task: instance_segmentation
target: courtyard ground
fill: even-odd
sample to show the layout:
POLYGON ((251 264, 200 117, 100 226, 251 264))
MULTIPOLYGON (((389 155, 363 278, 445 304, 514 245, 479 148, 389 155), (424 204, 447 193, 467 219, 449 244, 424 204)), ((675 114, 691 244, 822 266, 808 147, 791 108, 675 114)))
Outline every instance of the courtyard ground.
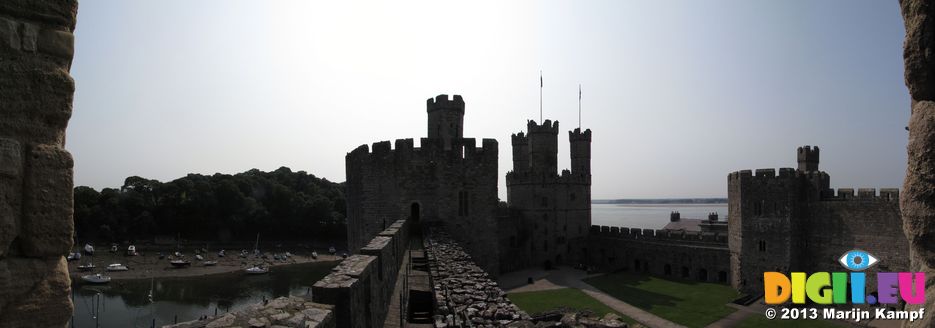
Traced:
POLYGON ((738 296, 737 292, 728 286, 719 284, 688 281, 670 280, 652 276, 623 273, 614 273, 585 279, 584 282, 624 302, 676 323, 689 327, 704 327, 727 316, 737 310, 726 305, 738 296))
POLYGON ((551 310, 562 307, 580 310, 589 310, 595 313, 598 317, 602 317, 608 313, 613 313, 622 317, 622 321, 629 323, 634 323, 634 320, 618 312, 583 292, 577 289, 569 288, 562 288, 536 291, 513 293, 508 293, 508 298, 523 310, 530 314, 535 314, 551 310))

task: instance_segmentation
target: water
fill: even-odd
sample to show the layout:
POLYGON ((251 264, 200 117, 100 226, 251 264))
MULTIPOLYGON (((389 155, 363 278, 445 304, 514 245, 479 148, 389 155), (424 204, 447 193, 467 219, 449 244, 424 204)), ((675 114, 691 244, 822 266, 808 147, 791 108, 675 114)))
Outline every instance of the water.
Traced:
POLYGON ((246 275, 242 272, 193 277, 154 279, 154 304, 148 301, 151 280, 136 280, 114 281, 107 285, 88 285, 79 280, 73 284, 75 309, 74 328, 95 327, 94 308, 102 311, 98 317, 99 327, 150 327, 153 317, 156 321, 156 327, 173 323, 177 315, 178 322, 194 320, 204 315, 221 314, 272 298, 291 295, 306 295, 315 282, 329 273, 338 262, 317 262, 275 267, 266 275, 246 275))
POLYGON ((592 224, 646 229, 662 229, 670 220, 670 212, 677 211, 681 213, 681 218, 706 219, 709 212, 718 212, 720 220, 725 220, 727 216, 727 204, 592 204, 592 224))

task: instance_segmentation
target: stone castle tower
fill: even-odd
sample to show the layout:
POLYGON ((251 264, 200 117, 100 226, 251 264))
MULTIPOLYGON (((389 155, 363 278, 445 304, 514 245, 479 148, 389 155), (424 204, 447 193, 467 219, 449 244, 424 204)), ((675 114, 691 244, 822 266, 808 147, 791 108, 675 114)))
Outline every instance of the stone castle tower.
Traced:
MULTIPOLYGON (((905 256, 908 252, 908 245, 902 231, 902 224, 899 216, 898 189, 883 188, 877 196, 875 188, 859 189, 856 196, 853 188, 840 188, 836 194, 830 187, 830 175, 819 170, 819 147, 804 146, 797 149, 798 169, 786 168, 775 169, 742 170, 728 175, 728 219, 731 277, 731 285, 744 293, 762 293, 763 271, 792 272, 844 271, 837 261, 842 254, 856 248, 866 250, 881 259, 881 263, 867 271, 904 271, 909 267, 905 256)), ((868 282, 868 287, 877 284, 874 280, 868 282)), ((868 278, 875 279, 875 274, 867 274, 868 278)))
POLYGON ((346 155, 348 226, 348 245, 351 252, 356 252, 381 231, 398 219, 409 218, 422 226, 431 225, 442 226, 468 250, 481 267, 492 273, 499 273, 495 215, 497 204, 498 145, 495 139, 483 139, 479 148, 475 138, 463 138, 463 119, 466 106, 461 96, 440 95, 427 100, 427 137, 421 139, 421 147, 416 148, 412 139, 398 139, 392 149, 389 141, 375 142, 370 149, 364 144, 346 155))
POLYGON ((569 132, 571 167, 558 174, 557 165, 559 123, 546 120, 540 124, 530 120, 527 125, 527 132, 512 135, 513 157, 513 170, 507 173, 506 180, 510 216, 499 221, 500 245, 502 256, 500 265, 502 271, 510 271, 526 267, 543 265, 548 266, 580 262, 584 258, 585 244, 591 221, 591 182, 590 161, 591 131, 577 129, 569 132))

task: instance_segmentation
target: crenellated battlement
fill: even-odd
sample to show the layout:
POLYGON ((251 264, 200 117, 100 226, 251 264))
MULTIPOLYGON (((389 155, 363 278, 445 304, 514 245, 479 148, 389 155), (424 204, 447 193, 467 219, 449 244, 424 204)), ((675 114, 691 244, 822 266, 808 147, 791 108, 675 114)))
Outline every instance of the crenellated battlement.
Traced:
POLYGON ((406 139, 398 139, 394 141, 396 147, 389 141, 382 141, 376 142, 369 146, 365 144, 358 147, 347 154, 346 158, 350 160, 363 161, 370 160, 376 158, 385 158, 395 156, 417 157, 423 154, 427 156, 431 154, 440 153, 449 153, 453 155, 459 155, 464 159, 477 158, 481 158, 487 155, 497 156, 498 150, 498 144, 496 140, 487 138, 482 139, 480 147, 476 146, 476 138, 464 138, 457 141, 454 148, 446 151, 440 144, 435 143, 436 139, 421 138, 422 147, 414 147, 414 140, 410 138, 406 139))
POLYGON ((728 175, 729 182, 730 181, 741 179, 755 179, 759 180, 768 179, 786 179, 799 177, 816 178, 822 178, 826 179, 830 177, 826 172, 818 171, 798 171, 792 168, 779 168, 778 170, 774 168, 762 168, 764 169, 748 170, 743 170, 732 172, 728 175))
POLYGON ((540 125, 533 120, 529 120, 527 123, 527 130, 530 135, 534 134, 543 133, 547 133, 557 135, 559 128, 559 122, 557 121, 552 122, 551 120, 547 119, 540 125))
POLYGON ((583 133, 579 127, 574 130, 569 132, 569 142, 582 141, 591 142, 591 129, 586 129, 583 133))
POLYGON ((459 95, 453 95, 453 99, 449 99, 448 95, 444 94, 440 94, 434 98, 428 98, 426 104, 427 108, 427 112, 431 113, 432 112, 438 110, 454 110, 459 111, 463 113, 465 109, 465 104, 463 98, 459 95))
POLYGON ((528 145, 528 138, 524 132, 518 132, 520 133, 515 133, 511 135, 512 144, 513 146, 517 146, 528 145))
POLYGON ((827 189, 822 192, 822 201, 863 201, 870 200, 893 201, 899 202, 899 188, 880 188, 878 194, 876 188, 860 188, 856 189, 856 194, 854 188, 838 188, 836 194, 834 189, 827 189))
POLYGON ((657 229, 659 230, 622 227, 592 225, 589 231, 591 236, 627 240, 654 242, 665 242, 695 244, 713 244, 720 247, 727 247, 727 233, 674 230, 657 229))

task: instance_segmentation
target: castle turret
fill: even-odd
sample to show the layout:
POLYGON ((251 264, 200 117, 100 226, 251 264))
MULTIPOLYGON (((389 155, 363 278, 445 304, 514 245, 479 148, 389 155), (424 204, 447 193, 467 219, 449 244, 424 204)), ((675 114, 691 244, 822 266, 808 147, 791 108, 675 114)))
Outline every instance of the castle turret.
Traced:
POLYGON ((451 141, 463 138, 463 118, 465 110, 465 103, 460 95, 454 95, 452 99, 448 100, 448 95, 443 94, 427 100, 428 126, 427 124, 428 131, 427 138, 432 139, 441 139, 445 149, 451 149, 451 141))
POLYGON ((513 159, 513 172, 520 173, 528 172, 529 168, 529 160, 530 156, 529 151, 529 144, 527 136, 524 132, 520 132, 511 136, 512 141, 513 159))
POLYGON ((813 148, 807 145, 797 149, 798 170, 803 172, 818 171, 819 159, 819 147, 816 146, 813 148))
POLYGON ((578 175, 590 175, 591 142, 591 130, 589 129, 582 132, 580 128, 577 128, 573 131, 569 131, 569 135, 571 162, 571 169, 573 174, 578 175))
POLYGON ((557 174, 557 138, 559 125, 558 121, 553 122, 549 120, 545 120, 541 126, 531 119, 527 124, 531 171, 539 173, 557 174))
POLYGON ((672 211, 671 213, 670 211, 670 222, 676 222, 680 221, 680 212, 676 211, 672 211))

